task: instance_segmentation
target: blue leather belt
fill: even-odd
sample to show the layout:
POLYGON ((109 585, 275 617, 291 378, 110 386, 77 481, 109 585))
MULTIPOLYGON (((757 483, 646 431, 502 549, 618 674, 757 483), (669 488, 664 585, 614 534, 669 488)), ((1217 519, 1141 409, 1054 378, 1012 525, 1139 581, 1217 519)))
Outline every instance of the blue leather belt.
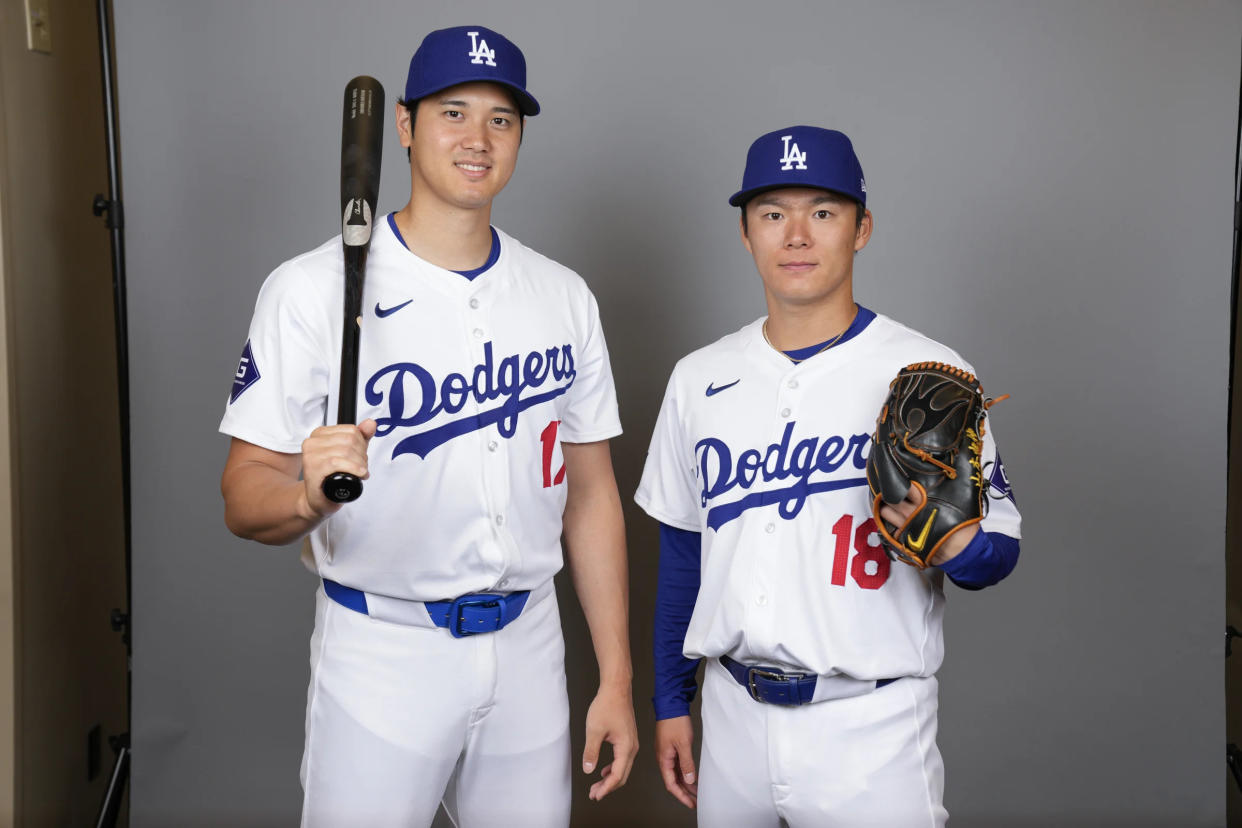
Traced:
MULTIPOLYGON (((520 616, 530 596, 529 590, 505 595, 486 593, 464 595, 450 601, 434 602, 410 602, 424 607, 431 621, 435 626, 448 629, 451 635, 457 638, 498 631, 520 616)), ((325 594, 340 605, 369 616, 366 593, 325 578, 323 582, 325 594)))
MULTIPOLYGON (((749 667, 725 655, 720 655, 719 661, 740 685, 746 689, 754 700, 766 703, 787 706, 803 705, 813 701, 819 676, 787 672, 773 667, 749 667)), ((875 689, 894 683, 896 678, 876 680, 875 689)))

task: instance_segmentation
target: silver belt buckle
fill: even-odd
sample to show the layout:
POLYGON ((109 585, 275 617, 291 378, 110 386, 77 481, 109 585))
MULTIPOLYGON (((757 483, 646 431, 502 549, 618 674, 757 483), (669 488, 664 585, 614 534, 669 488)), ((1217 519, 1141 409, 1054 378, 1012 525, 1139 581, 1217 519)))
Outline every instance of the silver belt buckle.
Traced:
POLYGON ((786 674, 778 670, 770 670, 754 667, 750 667, 748 671, 747 679, 749 692, 753 700, 763 703, 766 703, 759 697, 756 682, 756 678, 763 678, 778 682, 787 683, 798 678, 786 674))

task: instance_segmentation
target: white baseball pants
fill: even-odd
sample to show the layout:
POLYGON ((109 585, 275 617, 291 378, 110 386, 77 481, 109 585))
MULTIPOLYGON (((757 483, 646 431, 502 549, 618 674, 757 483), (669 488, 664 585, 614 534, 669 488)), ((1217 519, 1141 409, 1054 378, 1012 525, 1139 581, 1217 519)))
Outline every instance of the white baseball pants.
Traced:
POLYGON ((553 828, 570 824, 570 747, 563 642, 555 593, 527 608, 516 620, 500 631, 455 640, 447 630, 400 625, 371 618, 334 602, 320 588, 317 597, 301 776, 304 793, 302 828, 337 828, 355 825, 405 827, 430 825, 441 801, 456 826, 492 828, 497 825, 553 828))
POLYGON ((936 678, 905 678, 863 695, 791 707, 757 703, 715 659, 709 659, 705 672, 702 709, 703 743, 699 765, 698 824, 704 828, 779 828, 782 819, 791 828, 941 828, 948 818, 943 803, 943 764, 936 743, 938 698, 936 678))

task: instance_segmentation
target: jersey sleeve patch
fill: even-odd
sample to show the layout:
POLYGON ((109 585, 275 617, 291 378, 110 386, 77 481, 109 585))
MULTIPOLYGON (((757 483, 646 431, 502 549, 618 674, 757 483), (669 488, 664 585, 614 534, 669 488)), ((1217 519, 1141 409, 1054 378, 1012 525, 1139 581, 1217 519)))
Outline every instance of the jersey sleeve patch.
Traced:
POLYGON ((992 465, 989 476, 989 495, 996 499, 1006 498, 1016 504, 1016 499, 1001 458, 998 451, 995 461, 992 465))
POLYGON ((243 349, 235 375, 230 396, 230 404, 236 401, 244 391, 260 379, 261 375, 253 355, 251 343, 248 339, 243 349))

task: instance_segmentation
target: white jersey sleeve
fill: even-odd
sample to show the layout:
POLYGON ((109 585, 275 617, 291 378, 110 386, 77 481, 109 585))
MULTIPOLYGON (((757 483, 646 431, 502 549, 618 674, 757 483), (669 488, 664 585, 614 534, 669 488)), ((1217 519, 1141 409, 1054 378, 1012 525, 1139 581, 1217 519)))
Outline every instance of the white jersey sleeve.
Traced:
POLYGON ((701 506, 696 495, 697 489, 694 451, 685 441, 686 430, 680 415, 677 391, 677 371, 669 381, 650 445, 640 484, 635 497, 637 503, 650 515, 665 524, 688 531, 702 532, 701 506))
POLYGON ((561 412, 560 437, 563 442, 585 443, 608 439, 621 433, 617 402, 608 352, 595 298, 589 291, 583 291, 587 306, 583 315, 586 325, 582 342, 582 351, 577 354, 574 362, 576 375, 568 393, 566 403, 561 412))
MULTIPOLYGON (((327 421, 327 400, 332 394, 330 379, 333 351, 327 339, 328 332, 340 330, 340 321, 334 323, 319 287, 310 279, 297 258, 283 264, 269 276, 261 289, 221 426, 224 432, 258 446, 282 453, 299 453, 305 436, 327 421)), ((339 362, 339 344, 335 352, 339 362)))

